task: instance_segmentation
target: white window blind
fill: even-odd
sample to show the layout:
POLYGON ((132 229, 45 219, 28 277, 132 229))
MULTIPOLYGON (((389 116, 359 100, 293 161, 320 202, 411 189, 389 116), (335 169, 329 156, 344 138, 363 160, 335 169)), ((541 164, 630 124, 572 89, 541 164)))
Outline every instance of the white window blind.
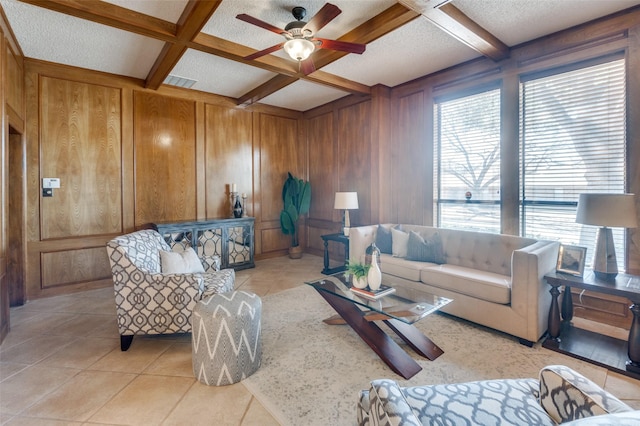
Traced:
POLYGON ((437 225, 446 228, 462 229, 496 233, 500 231, 500 89, 493 89, 458 98, 436 102, 435 109, 435 164, 436 175, 434 192, 436 199, 434 205, 436 209, 437 225))
MULTIPOLYGON (((625 59, 610 58, 606 62, 587 65, 580 68, 550 75, 525 77, 521 83, 521 234, 528 237, 557 240, 565 244, 587 247, 587 266, 591 263, 595 242, 597 227, 574 223, 579 193, 625 193, 625 59)), ((618 264, 622 265, 624 245, 623 230, 614 228, 615 245, 617 250, 618 264)))

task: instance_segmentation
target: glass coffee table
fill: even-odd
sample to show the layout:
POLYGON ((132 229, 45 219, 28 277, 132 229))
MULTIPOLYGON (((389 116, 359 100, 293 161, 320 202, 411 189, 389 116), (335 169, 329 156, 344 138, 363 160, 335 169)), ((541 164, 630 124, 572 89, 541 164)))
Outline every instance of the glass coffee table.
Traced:
POLYGON ((411 347, 418 354, 430 360, 438 358, 443 352, 440 348, 414 326, 413 324, 451 302, 450 299, 426 293, 411 292, 409 298, 392 293, 374 300, 360 295, 351 290, 351 275, 342 272, 305 283, 317 289, 320 295, 332 306, 339 315, 323 320, 329 324, 348 324, 392 370, 406 379, 412 377, 423 368, 387 334, 374 321, 382 321, 411 347))

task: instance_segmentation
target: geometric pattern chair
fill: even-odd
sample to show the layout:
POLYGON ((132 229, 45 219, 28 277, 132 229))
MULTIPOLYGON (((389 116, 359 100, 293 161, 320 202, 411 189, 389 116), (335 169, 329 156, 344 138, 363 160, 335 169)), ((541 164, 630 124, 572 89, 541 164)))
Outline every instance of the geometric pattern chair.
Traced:
POLYGON ((159 233, 153 230, 142 230, 115 238, 107 243, 107 250, 111 266, 114 285, 117 319, 121 341, 121 351, 127 351, 135 335, 183 333, 191 331, 190 316, 195 305, 202 297, 221 292, 228 292, 234 289, 236 272, 232 269, 195 273, 182 273, 170 274, 161 272, 160 251, 172 251, 159 233))
POLYGON ((538 379, 511 379, 489 380, 465 383, 401 387, 394 381, 384 379, 372 381, 369 391, 361 391, 357 412, 357 425, 410 425, 414 426, 438 424, 457 425, 550 425, 563 424, 575 426, 596 425, 640 425, 640 410, 635 411, 621 401, 569 367, 556 365, 543 368, 538 379))
POLYGON ((192 337, 192 364, 194 376, 202 383, 215 386, 227 385, 239 382, 254 373, 260 367, 262 350, 261 341, 261 317, 262 303, 260 298, 254 293, 242 291, 236 291, 228 293, 221 293, 199 301, 194 309, 192 317, 193 326, 192 337))

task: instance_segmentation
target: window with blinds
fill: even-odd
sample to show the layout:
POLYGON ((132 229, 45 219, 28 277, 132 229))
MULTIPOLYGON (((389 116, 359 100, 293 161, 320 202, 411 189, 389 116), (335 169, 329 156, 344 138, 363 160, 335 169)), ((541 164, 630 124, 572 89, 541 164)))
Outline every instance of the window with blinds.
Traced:
MULTIPOLYGON (((601 59, 599 63, 583 64, 581 68, 557 71, 543 75, 532 75, 521 80, 520 100, 521 128, 521 234, 532 238, 558 240, 564 244, 587 247, 587 266, 591 263, 595 244, 597 227, 575 223, 576 206, 580 193, 625 193, 625 63, 622 57, 601 59)), ((613 228, 618 264, 622 265, 624 257, 624 230, 613 228)))
POLYGON ((495 87, 481 92, 457 98, 437 101, 435 105, 435 163, 436 176, 434 180, 435 208, 435 216, 439 227, 500 233, 500 89, 495 87))

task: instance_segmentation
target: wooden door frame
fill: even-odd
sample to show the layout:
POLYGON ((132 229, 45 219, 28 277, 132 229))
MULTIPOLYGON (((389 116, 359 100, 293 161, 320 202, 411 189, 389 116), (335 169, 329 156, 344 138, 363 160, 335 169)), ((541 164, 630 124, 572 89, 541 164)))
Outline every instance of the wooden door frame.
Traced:
POLYGON ((7 222, 7 279, 9 291, 9 298, 10 306, 16 306, 23 305, 26 301, 26 194, 26 140, 24 136, 24 132, 20 132, 19 128, 12 126, 9 119, 9 124, 6 129, 8 145, 8 196, 7 203, 8 207, 7 222))

